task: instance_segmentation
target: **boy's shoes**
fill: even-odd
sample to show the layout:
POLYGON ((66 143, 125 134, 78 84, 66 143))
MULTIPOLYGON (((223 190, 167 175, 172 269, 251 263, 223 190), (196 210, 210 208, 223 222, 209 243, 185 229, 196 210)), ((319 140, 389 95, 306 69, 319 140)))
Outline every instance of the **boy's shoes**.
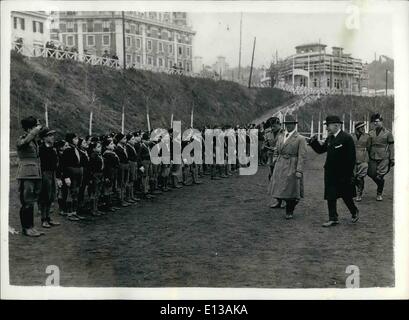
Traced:
POLYGON ((47 222, 49 221, 43 221, 42 223, 42 227, 45 228, 51 228, 51 225, 47 222))

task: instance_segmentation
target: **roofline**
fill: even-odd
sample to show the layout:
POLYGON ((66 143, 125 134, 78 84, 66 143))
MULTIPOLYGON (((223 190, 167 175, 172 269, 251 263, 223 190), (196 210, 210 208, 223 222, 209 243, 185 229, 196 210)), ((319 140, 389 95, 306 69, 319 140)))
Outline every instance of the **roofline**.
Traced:
POLYGON ((13 14, 13 12, 25 15, 34 16, 41 18, 47 19, 51 16, 50 15, 46 13, 42 13, 38 11, 12 11, 11 14, 13 14))
MULTIPOLYGON (((148 24, 164 28, 172 29, 176 31, 185 32, 195 36, 196 32, 193 30, 186 26, 180 26, 173 24, 163 23, 158 21, 131 16, 125 14, 125 20, 130 20, 136 22, 148 24)), ((61 21, 70 20, 75 20, 96 19, 122 19, 122 16, 102 15, 98 16, 92 15, 83 15, 79 16, 60 16, 57 18, 61 21)))
POLYGON ((327 47, 327 45, 318 43, 310 43, 312 44, 307 44, 299 45, 295 47, 296 49, 299 48, 307 47, 316 46, 327 47))

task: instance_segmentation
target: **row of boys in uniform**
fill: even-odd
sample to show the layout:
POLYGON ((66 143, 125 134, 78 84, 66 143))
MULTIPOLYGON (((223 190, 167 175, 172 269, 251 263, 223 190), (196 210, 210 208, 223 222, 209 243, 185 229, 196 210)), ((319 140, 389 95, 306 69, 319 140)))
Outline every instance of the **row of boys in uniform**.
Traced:
MULTIPOLYGON (((136 195, 141 193, 143 198, 150 199, 161 193, 170 191, 170 187, 181 188, 180 184, 189 185, 190 178, 193 184, 201 184, 199 178, 209 173, 212 180, 229 177, 238 170, 239 166, 227 163, 210 165, 200 164, 161 164, 151 164, 150 149, 161 140, 151 138, 148 132, 136 132, 125 135, 121 133, 112 133, 106 136, 87 136, 84 140, 73 133, 67 133, 64 140, 54 141, 55 131, 43 126, 33 117, 22 119, 22 126, 25 134, 18 139, 17 146, 19 165, 17 172, 21 204, 20 217, 24 235, 35 237, 45 234, 34 228, 34 213, 38 206, 41 213, 41 224, 45 229, 61 224, 51 219, 50 213, 53 203, 57 198, 59 209, 59 213, 71 221, 78 221, 86 218, 81 213, 88 211, 95 217, 135 204, 140 200, 136 195)), ((227 154, 227 140, 222 146, 227 154)), ((169 129, 170 139, 173 139, 173 131, 169 129)), ((182 142, 182 147, 188 142, 182 142)))

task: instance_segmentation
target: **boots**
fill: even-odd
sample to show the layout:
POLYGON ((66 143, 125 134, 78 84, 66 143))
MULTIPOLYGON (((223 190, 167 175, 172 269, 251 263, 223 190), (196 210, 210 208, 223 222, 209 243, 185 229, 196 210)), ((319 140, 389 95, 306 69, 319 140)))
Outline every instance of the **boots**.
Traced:
POLYGON ((171 177, 172 183, 172 187, 178 189, 182 188, 182 187, 178 185, 178 180, 176 176, 172 175, 171 177))
POLYGON ((61 216, 65 216, 67 215, 65 206, 64 205, 64 200, 60 198, 58 200, 59 213, 61 216))
POLYGON ((20 209, 20 218, 22 226, 22 233, 27 236, 32 237, 38 237, 45 233, 37 231, 34 227, 34 207, 32 206, 25 206, 20 209))
POLYGON ((357 178, 356 183, 357 190, 357 194, 356 201, 358 202, 362 201, 362 196, 364 188, 364 180, 361 178, 357 178))
POLYGON ((384 182, 385 184, 384 178, 380 176, 377 176, 376 178, 377 190, 377 194, 376 201, 381 201, 383 200, 382 195, 384 187, 384 182))

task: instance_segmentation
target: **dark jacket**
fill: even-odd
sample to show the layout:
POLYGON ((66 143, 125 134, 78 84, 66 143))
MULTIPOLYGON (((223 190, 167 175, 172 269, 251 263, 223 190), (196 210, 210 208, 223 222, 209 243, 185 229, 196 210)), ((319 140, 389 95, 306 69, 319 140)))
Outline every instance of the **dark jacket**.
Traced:
POLYGON ((139 151, 139 155, 140 161, 150 161, 150 150, 148 145, 144 143, 141 143, 140 146, 139 151))
POLYGON ((47 171, 57 171, 58 165, 58 155, 56 149, 52 146, 49 147, 42 143, 39 148, 39 152, 40 158, 41 168, 42 172, 47 171))
POLYGON ((127 144, 126 147, 126 149, 128 156, 129 161, 136 162, 137 162, 137 154, 135 149, 133 145, 127 144))
POLYGON ((118 144, 115 148, 115 152, 119 158, 120 163, 123 164, 128 164, 129 162, 128 155, 126 151, 126 146, 123 147, 118 144))
POLYGON ((62 155, 61 160, 61 167, 62 173, 64 177, 69 176, 69 172, 68 168, 80 168, 81 166, 81 160, 80 162, 81 155, 79 150, 77 149, 79 157, 77 156, 75 151, 76 147, 71 145, 66 149, 65 149, 62 155))
POLYGON ((108 150, 107 150, 103 153, 104 163, 104 170, 103 168, 104 177, 107 178, 112 179, 115 170, 119 168, 119 159, 115 152, 108 150))
POLYGON ((102 173, 104 168, 104 160, 102 155, 95 152, 94 152, 92 153, 91 153, 88 165, 89 172, 91 176, 96 173, 102 173))
POLYGON ((333 200, 342 197, 356 197, 356 192, 355 187, 353 182, 354 168, 356 161, 356 154, 354 142, 351 135, 341 130, 337 136, 330 135, 322 145, 316 140, 312 140, 310 144, 314 151, 321 154, 327 152, 326 162, 324 166, 325 170, 324 177, 325 188, 324 199, 333 200))

